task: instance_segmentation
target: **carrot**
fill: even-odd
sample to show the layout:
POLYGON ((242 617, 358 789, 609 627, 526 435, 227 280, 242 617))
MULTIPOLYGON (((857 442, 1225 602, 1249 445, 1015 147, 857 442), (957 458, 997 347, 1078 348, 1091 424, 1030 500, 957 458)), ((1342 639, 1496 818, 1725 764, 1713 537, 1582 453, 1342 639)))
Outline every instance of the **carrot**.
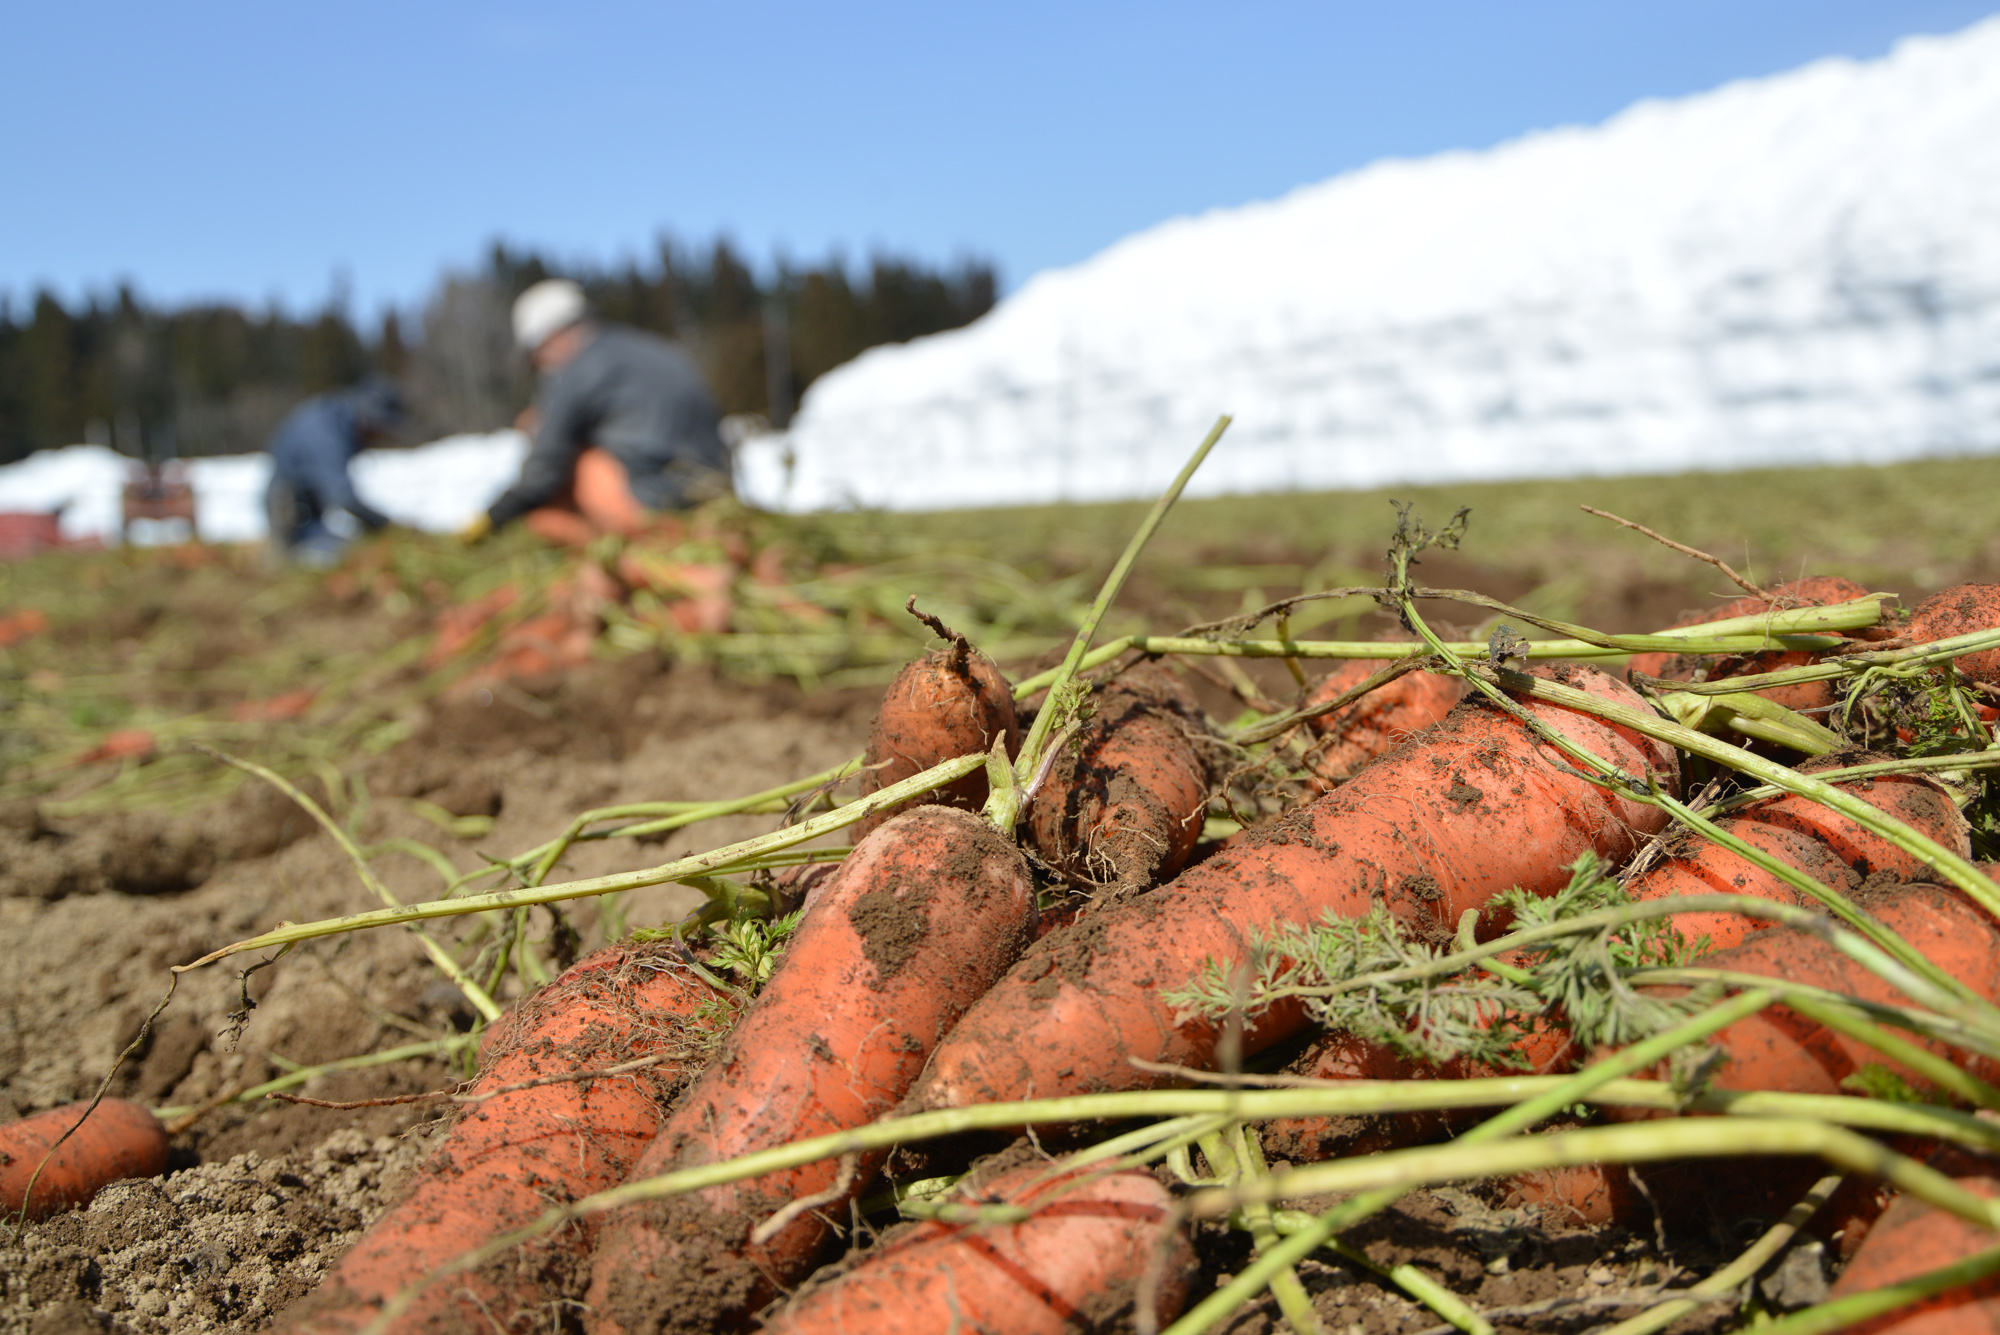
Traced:
MULTIPOLYGON (((1207 959, 1232 969, 1249 961, 1255 937, 1283 925, 1316 922, 1325 914, 1360 915, 1379 896, 1413 935, 1448 940, 1462 914, 1516 884, 1546 894, 1569 882, 1567 866, 1585 851, 1622 858, 1663 822, 1659 809, 1625 799, 1578 776, 1568 758, 1530 733, 1520 722, 1482 700, 1462 705, 1422 741, 1376 761, 1339 790, 1254 829, 1158 891, 1101 905, 1066 932, 1043 938, 971 1012, 937 1053, 913 1101, 928 1108, 1150 1085, 1161 1078, 1133 1066, 1130 1057, 1206 1068, 1214 1063, 1220 1030, 1200 1017, 1178 1016, 1161 995, 1194 977, 1207 959)), ((1672 750, 1559 706, 1530 701, 1525 707, 1544 724, 1633 775, 1675 772, 1672 750)), ((1262 1014, 1244 1037, 1246 1051, 1257 1050, 1305 1028, 1304 1014, 1286 1006, 1262 1014)), ((1549 670, 1557 680, 1602 696, 1631 702, 1634 693, 1597 670, 1573 665, 1549 670)))
POLYGON ((1630 1176, 1618 1167, 1591 1164, 1567 1166, 1519 1174, 1503 1180, 1499 1195, 1500 1208, 1537 1207, 1545 1223, 1563 1227, 1600 1227, 1644 1217, 1646 1207, 1636 1204, 1630 1176))
POLYGON ((290 720, 300 717, 317 698, 319 687, 308 686, 265 699, 240 702, 230 707, 230 719, 240 722, 265 722, 290 720))
MULTIPOLYGON (((1864 1065, 1879 1064, 1908 1080, 1923 1082, 1860 1041, 1834 1032, 1777 1005, 1727 1027, 1711 1040, 1728 1059, 1711 1083, 1724 1089, 1760 1089, 1813 1094, 1838 1094, 1841 1081, 1864 1065)), ((2000 1001, 2000 927, 1959 893, 1932 885, 1912 884, 1864 898, 1864 906, 1932 962, 1989 1001, 2000 1001)), ((1703 957, 1702 967, 1759 975, 1837 992, 1865 1000, 1894 1004, 1902 1000, 1900 992, 1816 934, 1794 928, 1776 928, 1754 934, 1735 948, 1703 957)), ((1990 1062, 1985 1058, 1960 1054, 1953 1060, 1991 1080, 1990 1062)), ((1947 1051, 1933 1041, 1905 1037, 1935 1052, 1947 1051)), ((1686 989, 1662 988, 1660 995, 1676 995, 1686 989)))
MULTIPOLYGON (((1463 681, 1453 676, 1417 671, 1400 676, 1338 711, 1308 719, 1307 727, 1318 740, 1308 755, 1311 766, 1322 782, 1318 786, 1321 792, 1345 780, 1363 765, 1394 748, 1411 735, 1442 720, 1463 695, 1463 681)), ((1351 689, 1387 665, 1386 660, 1349 660, 1317 684, 1305 699, 1306 706, 1330 700, 1351 689)))
MULTIPOLYGON (((991 750, 995 738, 1003 738, 1010 757, 1019 748, 1020 736, 1011 692, 996 665, 933 618, 924 618, 940 635, 953 641, 947 649, 930 652, 905 667, 889 686, 871 732, 861 782, 863 795, 894 785, 946 760, 991 750)), ((987 777, 981 769, 930 795, 872 814, 851 829, 857 842, 900 811, 927 801, 977 811, 987 799, 987 777)))
POLYGON ((511 582, 501 585, 474 601, 445 609, 437 618, 437 631, 433 644, 424 656, 423 665, 427 670, 439 668, 455 656, 467 650, 490 623, 513 605, 519 598, 519 590, 511 582))
POLYGON ((125 1178, 158 1176, 167 1169, 168 1133, 146 1107, 121 1099, 105 1098, 66 1140, 62 1139, 81 1118, 89 1103, 77 1103, 49 1110, 0 1127, 0 1216, 38 1220, 67 1208, 89 1202, 101 1187, 125 1178))
POLYGON ((70 763, 78 766, 108 760, 136 759, 142 761, 149 759, 157 752, 158 744, 155 734, 146 728, 117 729, 107 735, 99 745, 74 758, 70 763))
MULTIPOLYGON (((1035 905, 1031 876, 1019 849, 974 814, 933 806, 908 811, 864 839, 816 894, 779 967, 633 1172, 639 1177, 710 1163, 872 1121, 896 1105, 915 1081, 933 1047, 1014 960, 1033 932, 1035 905)), ((781 1285, 808 1271, 829 1232, 821 1219, 806 1211, 753 1238, 752 1232, 789 1204, 811 1196, 837 1214, 865 1184, 874 1160, 847 1167, 825 1162, 619 1211, 605 1227, 588 1296, 599 1331, 709 1330, 739 1325, 781 1285)))
MULTIPOLYGON (((1982 630, 2000 628, 2000 585, 1967 583, 1946 589, 1920 605, 1913 614, 1905 632, 1914 642, 1925 643, 1982 630)), ((1965 680, 2000 686, 2000 649, 1990 649, 1954 659, 1958 673, 1965 680)))
MULTIPOLYGON (((1278 1117, 1261 1124, 1260 1145, 1268 1157, 1297 1164, 1357 1156, 1449 1137, 1457 1122, 1457 1114, 1447 1112, 1380 1116, 1352 1115, 1278 1117)), ((1326 1032, 1315 1037, 1285 1067, 1286 1074, 1318 1081, 1419 1079, 1437 1075, 1434 1069, 1402 1057, 1384 1045, 1341 1032, 1326 1032)))
MULTIPOLYGON (((1909 855, 1820 804, 1794 795, 1781 795, 1722 819, 1719 823, 1736 836, 1852 896, 1868 877, 1889 874, 1902 881, 1922 874, 1924 867, 1909 855)), ((1453 1118, 1440 1115, 1421 1119, 1289 1118, 1268 1123, 1263 1138, 1271 1152, 1302 1163, 1442 1138, 1452 1130, 1453 1118)), ((1634 900, 1734 892, 1812 908, 1787 883, 1717 844, 1692 837, 1682 841, 1680 855, 1647 873, 1629 888, 1634 900)), ((1436 1069, 1404 1060, 1388 1049, 1345 1034, 1327 1034, 1315 1040, 1287 1070, 1314 1079, 1408 1079, 1431 1075, 1469 1076, 1506 1074, 1502 1069, 1460 1061, 1436 1069)), ((1606 1177, 1587 1167, 1510 1179, 1515 1203, 1537 1203, 1574 1222, 1602 1223, 1631 1206, 1628 1183, 1620 1171, 1606 1177)), ((1964 855, 1968 850, 1967 826, 1950 799, 1930 781, 1910 775, 1840 785, 1964 855)), ((1727 950, 1771 924, 1726 910, 1677 913, 1670 921, 1690 942, 1707 935, 1711 950, 1727 950)), ((1569 1069, 1578 1057, 1563 1027, 1544 1021, 1522 1038, 1516 1050, 1532 1070, 1569 1069)))
MULTIPOLYGON (((1673 680, 1691 679, 1698 669, 1707 668, 1707 680, 1781 670, 1814 662, 1819 655, 1804 650, 1726 656, 1678 655, 1662 652, 1636 654, 1628 662, 1628 677, 1639 674, 1673 680)), ((1775 586, 1771 602, 1755 597, 1740 598, 1707 612, 1682 617, 1674 627, 1687 627, 1784 608, 1830 605, 1866 596, 1868 590, 1841 577, 1812 577, 1775 586)), ((1757 693, 1792 710, 1804 712, 1836 703, 1840 686, 1833 682, 1810 682, 1764 690, 1757 693)))
POLYGON ((1209 794, 1208 771, 1193 739, 1208 730, 1192 697, 1165 669, 1149 666, 1127 672, 1091 695, 1092 713, 1074 745, 1058 745, 1046 779, 1028 802, 1028 824, 1039 854, 1072 883, 1089 888, 1143 888, 1171 878, 1181 870, 1202 832, 1209 794))
MULTIPOLYGON (((462 1115, 420 1170, 408 1195, 378 1220, 312 1295, 287 1314, 286 1331, 353 1331, 370 1322, 385 1302, 441 1265, 540 1214, 547 1206, 616 1185, 656 1134, 673 1088, 700 1052, 688 1038, 716 993, 677 963, 669 947, 611 948, 591 955, 518 1005, 486 1039, 485 1068, 462 1115), (580 1080, 568 1077, 652 1056, 660 1062, 630 1073, 580 1080), (551 1076, 556 1082, 520 1089, 512 1087, 551 1076)), ((478 1272, 429 1290, 393 1327, 405 1332, 457 1325, 483 1329, 527 1317, 580 1290, 587 1236, 580 1232, 557 1235, 478 1272)))
MULTIPOLYGON (((1846 817, 1806 797, 1784 793, 1721 819, 1720 826, 1741 840, 1850 897, 1870 876, 1890 876, 1900 882, 1924 876, 1926 864, 1846 817)), ((1630 886, 1631 898, 1642 901, 1679 896, 1724 893, 1751 895, 1801 907, 1818 908, 1781 879, 1717 844, 1690 833, 1677 841, 1677 854, 1630 886)), ((1916 775, 1846 781, 1839 786, 1966 857, 1970 854, 1968 826, 1949 796, 1937 784, 1916 775)), ((1679 913, 1670 922, 1690 944, 1706 935, 1712 950, 1728 949, 1771 924, 1724 910, 1679 913)), ((1827 767, 1824 761, 1805 766, 1806 771, 1827 767)))
POLYGON ((769 1335, 927 1335, 955 1329, 967 1335, 1057 1335, 1077 1329, 1126 1328, 1147 1266, 1157 1264, 1164 1282, 1154 1304, 1156 1321, 1177 1316, 1196 1268, 1192 1249, 1169 1215, 1170 1194, 1147 1173, 1125 1172, 1094 1178, 1071 1175, 1044 1181, 1049 1167, 1037 1161, 999 1176, 976 1191, 980 1203, 1003 1202, 1036 1210, 1023 1223, 976 1226, 924 1223, 888 1239, 847 1272, 807 1290, 764 1325, 769 1335))
POLYGON ((48 628, 47 614, 40 609, 29 607, 10 614, 0 615, 0 649, 11 647, 15 643, 40 633, 48 628))
MULTIPOLYGON (((1828 1295, 1836 1300, 1912 1279, 1922 1273, 1961 1261, 1994 1246, 1994 1234, 1916 1198, 1899 1196, 1875 1223, 1828 1295)), ((1990 1275, 1971 1284, 1959 1286, 1867 1321, 1843 1328, 1852 1335, 1963 1335, 2000 1329, 2000 1275, 1990 1275)), ((1960 1186, 1988 1200, 2000 1196, 2000 1165, 1953 1146, 1932 1157, 1930 1166, 1951 1175, 1960 1186)))
MULTIPOLYGON (((1865 1067, 1878 1067, 1921 1088, 1925 1082, 1915 1073, 1863 1043, 1777 1003, 1720 1031, 1709 1040, 1722 1057, 1709 1082, 1714 1088, 1833 1095, 1849 1092, 1842 1083, 1865 1067)), ((2000 1001, 2000 928, 1957 891, 1916 883, 1886 891, 1865 906, 1940 967, 1989 1001, 2000 1001)), ((1701 1161, 1650 1165, 1638 1170, 1653 1198, 1650 1206, 1623 1199, 1636 1218, 1657 1207, 1669 1217, 1701 1208, 1727 1218, 1780 1212, 1820 1168, 1814 1160, 1743 1161, 1723 1175, 1701 1161)), ((1900 1003, 1900 992, 1819 936, 1796 928, 1777 928, 1755 934, 1737 947, 1702 958, 1702 967, 1764 976, 1878 1002, 1900 1003)), ((1829 1232, 1864 1220, 1871 1207, 1868 1195, 1824 1207, 1814 1225, 1829 1232)), ((1906 1039, 1991 1082, 2000 1063, 1951 1050, 1935 1041, 1904 1033, 1906 1039)), ((1616 1121, 1643 1120, 1660 1115, 1635 1109, 1608 1109, 1605 1116, 1616 1121)), ((1590 1192, 1588 1170, 1571 1176, 1570 1195, 1590 1192)), ((1646 989, 1660 996, 1680 995, 1685 987, 1646 989)), ((1607 1178, 1624 1178, 1623 1168, 1605 1168, 1607 1178)))

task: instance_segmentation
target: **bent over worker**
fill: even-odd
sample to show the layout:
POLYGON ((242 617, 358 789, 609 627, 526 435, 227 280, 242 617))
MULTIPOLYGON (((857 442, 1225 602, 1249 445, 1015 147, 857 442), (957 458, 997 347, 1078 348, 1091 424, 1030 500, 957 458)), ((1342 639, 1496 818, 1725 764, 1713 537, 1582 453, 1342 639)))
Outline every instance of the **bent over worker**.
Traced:
POLYGON ((537 427, 519 479, 463 536, 472 541, 524 514, 532 530, 553 541, 579 543, 604 532, 637 534, 655 512, 686 509, 731 490, 729 453, 719 434, 717 406, 692 361, 670 342, 651 334, 593 320, 581 289, 573 282, 553 278, 529 287, 512 308, 516 341, 528 351, 541 378, 536 405, 537 427))
POLYGON ((330 566, 343 552, 349 537, 327 522, 334 511, 343 511, 368 532, 381 529, 392 521, 357 494, 348 470, 356 453, 403 424, 404 412, 400 392, 387 380, 371 379, 359 385, 314 396, 301 403, 282 422, 267 446, 273 464, 266 502, 272 549, 303 565, 330 566))

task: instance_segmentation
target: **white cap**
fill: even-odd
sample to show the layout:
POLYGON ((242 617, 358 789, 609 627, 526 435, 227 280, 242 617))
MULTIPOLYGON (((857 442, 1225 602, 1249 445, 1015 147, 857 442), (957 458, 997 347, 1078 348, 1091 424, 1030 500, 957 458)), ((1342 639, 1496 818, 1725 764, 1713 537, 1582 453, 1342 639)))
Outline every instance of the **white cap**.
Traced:
POLYGON ((516 345, 532 353, 548 338, 585 318, 588 312, 586 298, 580 286, 568 279, 549 279, 534 284, 518 297, 512 308, 512 322, 516 345))

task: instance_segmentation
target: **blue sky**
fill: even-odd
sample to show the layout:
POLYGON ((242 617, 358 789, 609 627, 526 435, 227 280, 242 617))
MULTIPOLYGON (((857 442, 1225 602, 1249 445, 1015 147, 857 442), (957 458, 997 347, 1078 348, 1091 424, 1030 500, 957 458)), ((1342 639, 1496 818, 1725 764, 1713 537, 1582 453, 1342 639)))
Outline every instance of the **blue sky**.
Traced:
POLYGON ((1678 96, 1833 55, 1877 57, 1905 34, 1951 32, 2000 9, 1992 0, 1658 0, 1180 4, 1007 4, 567 3, 116 4, 12 2, 0 96, 0 292, 18 301, 43 284, 70 298, 128 280, 153 299, 221 298, 315 308, 344 274, 358 314, 418 302, 445 265, 471 266, 494 237, 597 260, 648 252, 661 231, 700 241, 726 230, 755 261, 891 250, 936 261, 970 253, 996 260, 1009 287, 1167 217, 1269 197, 1380 158, 1484 147, 1548 125, 1596 122, 1641 98, 1678 96))

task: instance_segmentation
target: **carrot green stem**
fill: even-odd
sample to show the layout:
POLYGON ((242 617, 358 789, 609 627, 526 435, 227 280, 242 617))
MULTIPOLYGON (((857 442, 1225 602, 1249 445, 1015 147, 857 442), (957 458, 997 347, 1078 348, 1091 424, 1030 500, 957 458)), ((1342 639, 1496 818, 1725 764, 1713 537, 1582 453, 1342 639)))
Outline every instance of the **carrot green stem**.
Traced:
MULTIPOLYGON (((1261 1155, 1253 1156, 1241 1134, 1241 1126, 1233 1124, 1201 1137, 1199 1143, 1213 1170, 1222 1180, 1233 1183, 1245 1182, 1267 1174, 1261 1155)), ((1269 1287, 1288 1326, 1298 1335, 1318 1335, 1321 1329, 1309 1297, 1294 1268, 1286 1266, 1272 1276, 1269 1287)), ((1265 1252, 1280 1240, 1268 1203, 1247 1208, 1243 1213, 1243 1225, 1251 1235, 1256 1251, 1265 1252)))
MULTIPOLYGON (((263 1083, 240 1090, 215 1106, 222 1106, 258 1101, 270 1094, 299 1086, 328 1073, 369 1068, 428 1056, 449 1054, 476 1046, 482 1037, 478 1034, 461 1034, 448 1038, 409 1044, 377 1052, 294 1069, 263 1083)), ((193 1111, 193 1105, 153 1108, 154 1115, 164 1121, 193 1111)))
POLYGON ((1192 477, 1233 420, 1225 415, 1218 420, 1134 533, 1084 617, 1064 659, 1048 686, 1047 703, 1039 710, 1018 752, 1015 765, 1018 787, 993 793, 985 815, 1002 832, 1011 832, 1019 819, 1020 789, 1034 780, 1042 752, 1059 720, 1067 711, 1060 701, 1080 667, 1098 627, 1140 555, 1192 477))
MULTIPOLYGON (((1390 1266, 1375 1262, 1362 1248, 1335 1236, 1325 1246, 1350 1263, 1389 1280, 1451 1325, 1471 1335, 1494 1335, 1494 1327, 1484 1317, 1426 1272, 1408 1262, 1390 1266)), ((1314 1216, 1295 1211, 1276 1211, 1273 1218, 1278 1231, 1287 1235, 1311 1227, 1316 1221, 1314 1216)))
POLYGON ((596 878, 409 905, 299 925, 290 925, 223 947, 188 964, 173 967, 178 974, 242 952, 368 928, 581 898, 704 876, 738 872, 761 855, 795 847, 851 825, 875 810, 927 793, 983 766, 985 757, 974 755, 947 761, 839 809, 768 834, 644 870, 596 878))
MULTIPOLYGON (((366 889, 396 912, 403 907, 374 874, 367 861, 348 833, 305 793, 268 767, 231 756, 200 743, 192 743, 193 748, 212 758, 264 780, 293 800, 327 831, 352 862, 366 889)), ((418 927, 412 929, 435 966, 456 986, 488 1024, 498 1019, 502 1012, 489 992, 472 979, 434 938, 418 927)), ((329 791, 336 791, 337 771, 327 780, 329 791)))
MULTIPOLYGON (((1574 638, 1529 642, 1524 655, 1531 660, 1618 657, 1642 651, 1730 654, 1752 653, 1781 648, 1832 648, 1846 642, 1835 637, 1800 631, 1859 628, 1877 623, 1880 605, 1870 600, 1830 607, 1800 608, 1772 614, 1766 631, 1763 618, 1741 618, 1693 627, 1669 629, 1642 636, 1610 636, 1591 633, 1589 640, 1574 638)), ((1083 656, 1078 671, 1094 668, 1128 651, 1165 655, 1317 659, 1419 659, 1433 652, 1427 641, 1329 641, 1181 635, 1130 635, 1109 641, 1083 656)), ((1054 667, 1020 682, 1013 689, 1018 700, 1050 687, 1062 670, 1054 667)), ((1473 656, 1484 652, 1485 645, 1471 641, 1445 641, 1454 652, 1473 656)), ((1524 620, 1535 621, 1531 615, 1498 605, 1524 620)), ((1417 597, 1435 592, 1419 589, 1417 597)))
POLYGON ((1759 695, 1742 691, 1712 696, 1699 696, 1674 691, 1661 696, 1658 703, 1685 726, 1712 733, 1726 727, 1752 739, 1775 743, 1813 757, 1838 749, 1844 742, 1838 734, 1809 718, 1759 695))
POLYGON ((784 800, 837 781, 859 769, 863 759, 858 756, 826 771, 739 798, 710 802, 669 802, 632 804, 587 811, 574 819, 561 837, 508 861, 507 866, 522 867, 534 862, 533 885, 544 881, 557 860, 573 844, 584 837, 587 827, 600 821, 638 817, 654 817, 616 830, 615 834, 632 837, 657 834, 723 816, 754 811, 784 800))
POLYGON ((1349 1191, 1406 1190, 1429 1185, 1588 1164, 1657 1162, 1682 1158, 1813 1155, 1848 1171, 1875 1176, 1964 1220, 1988 1229, 2000 1227, 2000 1203, 1973 1193, 1947 1175, 1843 1127, 1797 1118, 1723 1120, 1693 1118, 1608 1126, 1471 1144, 1464 1136, 1454 1142, 1311 1165, 1280 1173, 1263 1182, 1196 1193, 1189 1205, 1195 1217, 1219 1217, 1249 1203, 1349 1191))
POLYGON ((1868 1045, 1884 1056, 1907 1067, 1932 1084, 1982 1108, 2000 1110, 2000 1091, 1951 1061, 1897 1035, 1848 1008, 1816 998, 1788 994, 1784 1003, 1791 1009, 1839 1033, 1868 1045))
POLYGON ((2000 629, 1987 629, 1902 649, 1850 653, 1822 662, 1774 672, 1731 677, 1708 683, 1671 682, 1673 688, 1693 694, 1724 694, 1737 691, 1756 691, 1778 686, 1857 675, 1871 668, 1913 673, 1971 653, 2000 646, 2000 629))
MULTIPOLYGON (((2000 767, 2000 750, 1973 753, 1898 759, 1815 771, 1815 777, 1824 782, 1837 783, 1850 779, 1909 773, 1971 771, 2000 767)), ((1783 791, 1774 785, 1765 784, 1744 789, 1706 809, 1711 813, 1719 815, 1778 796, 1783 791)))

